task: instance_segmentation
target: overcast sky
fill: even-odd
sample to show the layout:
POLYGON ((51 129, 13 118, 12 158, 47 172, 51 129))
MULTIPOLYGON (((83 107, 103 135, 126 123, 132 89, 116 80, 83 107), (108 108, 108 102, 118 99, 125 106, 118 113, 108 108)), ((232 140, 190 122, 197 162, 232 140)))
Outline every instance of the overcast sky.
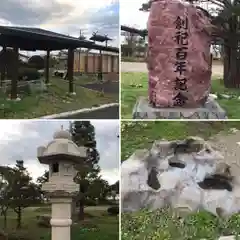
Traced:
POLYGON ((143 3, 148 2, 147 0, 133 0, 135 1, 127 0, 121 0, 120 5, 121 3, 120 12, 120 21, 121 25, 124 25, 137 28, 140 29, 146 29, 147 27, 147 25, 148 13, 140 11, 139 10, 141 7, 143 3))
POLYGON ((80 29, 85 36, 90 37, 94 31, 98 31, 99 34, 106 34, 114 40, 108 44, 117 47, 119 44, 119 0, 1 0, 0 13, 0 25, 37 27, 52 31, 77 37, 79 37, 80 29))
MULTIPOLYGON (((147 3, 149 1, 147 0, 120 0, 120 24, 139 29, 146 29, 147 27, 147 22, 149 13, 147 12, 139 11, 139 10, 142 6, 143 3, 147 3)), ((215 6, 211 4, 204 3, 200 5, 202 6, 200 7, 206 8, 211 7, 215 7, 215 6)), ((121 36, 121 42, 124 41, 124 38, 125 37, 121 36)))
MULTIPOLYGON (((48 166, 40 164, 37 158, 37 148, 40 146, 44 146, 53 139, 54 132, 61 129, 62 124, 65 130, 69 128, 69 120, 40 120, 36 121, 28 120, 0 120, 0 147, 1 165, 7 165, 11 166, 15 164, 16 160, 20 159, 24 160, 25 166, 33 178, 35 179, 43 174, 45 169, 48 169, 48 166)), ((95 128, 97 147, 100 154, 100 159, 99 164, 102 170, 101 173, 102 177, 111 184, 115 183, 119 178, 119 174, 118 170, 119 164, 119 142, 117 137, 119 130, 119 125, 118 120, 96 120, 91 122, 95 128)))

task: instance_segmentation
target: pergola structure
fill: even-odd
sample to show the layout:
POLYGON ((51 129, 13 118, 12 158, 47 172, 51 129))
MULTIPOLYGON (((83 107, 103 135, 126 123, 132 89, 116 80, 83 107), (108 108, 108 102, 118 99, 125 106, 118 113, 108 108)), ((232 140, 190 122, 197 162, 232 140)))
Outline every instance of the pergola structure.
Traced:
MULTIPOLYGON (((148 34, 148 33, 147 29, 137 29, 135 28, 122 25, 121 26, 121 30, 127 32, 138 35, 144 38, 145 40, 145 38, 148 34)), ((217 35, 217 34, 213 32, 212 35, 212 43, 218 45, 216 44, 221 44, 222 42, 222 38, 217 35)))
MULTIPOLYGON (((0 46, 2 46, 5 52, 7 47, 13 48, 14 53, 14 57, 12 65, 12 69, 13 75, 11 82, 11 99, 17 99, 17 91, 19 55, 19 50, 32 51, 40 50, 48 52, 47 53, 45 68, 46 83, 49 83, 49 64, 50 52, 58 50, 68 49, 68 59, 67 68, 69 84, 69 92, 72 93, 74 92, 73 87, 73 76, 74 54, 74 49, 79 48, 84 48, 100 50, 100 53, 102 50, 119 53, 119 48, 98 45, 91 41, 87 40, 83 40, 69 36, 45 30, 37 28, 15 27, 4 26, 0 26, 0 46)), ((3 81, 5 77, 5 66, 3 66, 1 72, 1 77, 3 81)))
POLYGON ((145 29, 137 29, 135 28, 122 25, 121 26, 121 30, 127 32, 134 34, 140 35, 141 37, 145 38, 148 34, 147 30, 145 29))

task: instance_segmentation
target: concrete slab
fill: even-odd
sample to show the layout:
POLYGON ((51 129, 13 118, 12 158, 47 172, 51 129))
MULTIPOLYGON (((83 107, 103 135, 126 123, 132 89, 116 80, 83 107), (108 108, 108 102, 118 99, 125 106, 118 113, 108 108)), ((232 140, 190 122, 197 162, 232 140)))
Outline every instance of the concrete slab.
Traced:
POLYGON ((149 105, 148 100, 146 97, 140 97, 137 101, 136 105, 134 106, 133 113, 133 119, 227 119, 227 117, 226 113, 216 101, 211 97, 209 97, 209 98, 203 107, 199 108, 179 108, 181 107, 175 108, 155 108, 149 105))

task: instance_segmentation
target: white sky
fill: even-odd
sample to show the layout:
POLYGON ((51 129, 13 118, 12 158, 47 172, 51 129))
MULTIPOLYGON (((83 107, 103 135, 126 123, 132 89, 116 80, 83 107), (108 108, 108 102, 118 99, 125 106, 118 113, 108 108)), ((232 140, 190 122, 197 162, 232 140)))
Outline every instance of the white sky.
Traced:
MULTIPOLYGON (((31 27, 43 28, 44 29, 68 35, 75 37, 79 37, 80 29, 87 38, 91 37, 92 33, 96 31, 100 34, 109 36, 114 41, 110 41, 109 45, 117 47, 119 46, 119 0, 40 0, 5 0, 1 2, 0 13, 0 25, 31 27)), ((42 53, 44 52, 28 52, 29 55, 42 53)))
MULTIPOLYGON (((48 142, 52 140, 53 133, 61 128, 62 124, 66 130, 69 125, 69 120, 42 120, 38 121, 28 120, 0 120, 0 146, 1 164, 11 166, 15 165, 15 160, 23 160, 26 168, 33 178, 35 180, 44 173, 48 166, 40 164, 37 158, 37 148, 40 146, 45 146, 48 142)), ((101 168, 101 172, 102 178, 106 180, 111 184, 115 183, 119 178, 119 140, 117 136, 119 133, 119 125, 118 120, 95 120, 91 122, 95 128, 97 147, 100 154, 100 159, 99 164, 101 168)))
POLYGON ((140 29, 146 29, 147 27, 147 25, 148 13, 146 12, 139 11, 143 3, 148 2, 145 0, 121 0, 120 7, 120 24, 123 25, 134 27, 140 29))

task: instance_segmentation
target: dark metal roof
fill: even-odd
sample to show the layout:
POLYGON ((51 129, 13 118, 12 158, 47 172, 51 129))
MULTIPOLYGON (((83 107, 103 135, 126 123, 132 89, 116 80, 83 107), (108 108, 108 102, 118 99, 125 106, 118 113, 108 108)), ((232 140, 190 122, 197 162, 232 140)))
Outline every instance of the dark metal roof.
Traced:
POLYGON ((80 40, 76 38, 62 34, 57 33, 37 28, 22 27, 18 27, 0 26, 0 45, 6 45, 10 47, 15 45, 19 46, 23 50, 48 50, 46 49, 55 50, 59 50, 65 48, 73 47, 74 48, 78 46, 87 47, 92 46, 93 42, 86 40, 80 40))
POLYGON ((90 36, 90 40, 95 41, 101 42, 108 41, 112 41, 112 39, 107 36, 103 35, 95 34, 93 34, 91 38, 90 36))
POLYGON ((98 45, 91 41, 87 40, 81 40, 81 39, 66 35, 57 33, 42 29, 38 28, 22 27, 18 27, 0 26, 0 45, 10 47, 18 46, 22 50, 28 50, 32 51, 37 50, 59 50, 71 48, 87 48, 107 51, 114 52, 119 52, 119 49, 117 48, 98 45))
POLYGON ((147 30, 145 29, 141 29, 143 30, 134 28, 121 25, 121 30, 124 31, 137 34, 144 37, 147 36, 147 30))

